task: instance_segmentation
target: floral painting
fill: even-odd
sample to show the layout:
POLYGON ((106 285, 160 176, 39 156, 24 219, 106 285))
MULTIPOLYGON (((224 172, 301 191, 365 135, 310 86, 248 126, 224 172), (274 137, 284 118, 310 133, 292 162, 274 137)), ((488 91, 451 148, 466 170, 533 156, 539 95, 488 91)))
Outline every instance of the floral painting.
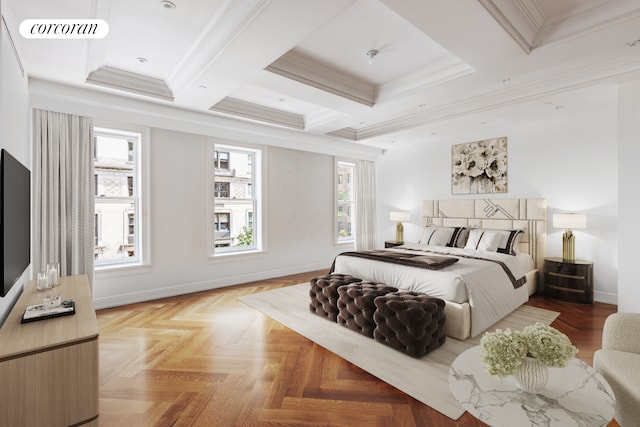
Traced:
POLYGON ((507 138, 503 137, 455 145, 452 146, 452 194, 507 193, 507 138))

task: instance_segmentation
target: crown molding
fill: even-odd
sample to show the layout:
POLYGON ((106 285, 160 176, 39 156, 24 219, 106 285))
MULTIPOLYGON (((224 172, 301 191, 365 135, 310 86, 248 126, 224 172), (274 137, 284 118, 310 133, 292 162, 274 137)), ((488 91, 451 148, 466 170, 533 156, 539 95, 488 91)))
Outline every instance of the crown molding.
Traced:
POLYGON ((30 77, 29 90, 32 107, 88 116, 105 121, 134 123, 138 125, 189 133, 258 145, 278 147, 311 152, 333 156, 337 155, 350 158, 374 160, 382 153, 381 149, 361 144, 345 144, 337 139, 326 136, 307 133, 297 130, 267 125, 255 122, 222 116, 206 110, 202 111, 187 110, 170 103, 161 103, 145 97, 128 97, 123 94, 89 86, 73 86, 30 77))
POLYGON ((373 85, 318 62, 298 52, 292 50, 268 66, 265 70, 333 94, 371 107, 378 103, 443 83, 468 74, 474 72, 473 68, 458 58, 451 56, 429 66, 407 74, 389 83, 379 86, 373 85))
POLYGON ((348 140, 354 142, 358 140, 357 136, 358 132, 356 129, 348 127, 349 128, 345 128, 334 131, 327 134, 327 135, 334 136, 339 138, 348 140))
POLYGON ((1 17, 1 22, 2 30, 6 31, 7 37, 12 49, 12 51, 16 60, 22 76, 25 77, 25 71, 17 50, 12 36, 8 26, 3 15, 1 17))
POLYGON ((348 118, 348 115, 342 112, 337 111, 329 109, 322 109, 305 115, 305 129, 313 131, 314 128, 318 128, 326 125, 330 125, 341 118, 348 118))
POLYGON ((604 3, 595 1, 585 2, 579 10, 573 13, 549 17, 540 30, 533 43, 534 48, 540 48, 549 46, 593 33, 625 22, 640 17, 640 3, 636 0, 615 0, 604 3))
POLYGON ((407 74, 393 81, 379 87, 376 103, 384 102, 398 97, 402 97, 449 81, 473 73, 475 70, 459 58, 452 55, 429 66, 407 74))
POLYGON ((528 55, 533 48, 533 41, 540 28, 536 28, 523 16, 521 7, 515 2, 502 2, 499 0, 478 0, 482 5, 493 17, 522 49, 528 55))
POLYGON ((294 50, 291 50, 266 67, 265 70, 299 82, 345 98, 367 106, 372 107, 375 102, 374 95, 376 90, 376 86, 316 61, 294 50))
POLYGON ((147 76, 108 66, 104 66, 90 73, 85 82, 93 84, 152 97, 161 99, 173 102, 173 96, 171 91, 163 80, 147 76))
POLYGON ((528 54, 534 49, 562 42, 600 30, 636 17, 640 14, 640 6, 636 0, 613 0, 605 2, 598 0, 585 1, 566 12, 551 16, 546 16, 538 0, 478 0, 482 5, 524 51, 528 54))
POLYGON ((234 98, 228 97, 222 100, 210 108, 210 111, 219 113, 228 114, 233 116, 286 127, 296 129, 303 130, 305 127, 304 117, 298 114, 287 112, 273 108, 260 105, 234 98))
POLYGON ((464 117, 472 114, 513 105, 553 95, 631 76, 636 76, 640 71, 640 59, 633 57, 628 57, 621 60, 599 63, 594 66, 568 70, 550 77, 546 77, 511 85, 507 88, 494 90, 459 101, 450 103, 369 126, 358 130, 356 134, 356 141, 368 139, 399 131, 425 126, 434 123, 464 117))
POLYGON ((257 0, 239 1, 225 0, 222 7, 209 21, 193 45, 185 54, 168 78, 170 85, 178 94, 195 81, 204 69, 208 68, 224 51, 228 49, 231 45, 271 3, 273 0, 257 0), (206 51, 208 55, 201 54, 206 51))

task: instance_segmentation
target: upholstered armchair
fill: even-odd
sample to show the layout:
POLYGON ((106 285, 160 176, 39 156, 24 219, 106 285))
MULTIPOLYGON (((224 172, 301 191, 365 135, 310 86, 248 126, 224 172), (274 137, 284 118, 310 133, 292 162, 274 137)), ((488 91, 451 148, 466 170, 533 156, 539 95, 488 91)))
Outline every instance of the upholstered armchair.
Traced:
POLYGON ((604 323, 602 348, 594 353, 594 368, 607 380, 614 392, 616 400, 615 420, 622 426, 637 426, 640 419, 640 313, 616 313, 609 316, 604 323))

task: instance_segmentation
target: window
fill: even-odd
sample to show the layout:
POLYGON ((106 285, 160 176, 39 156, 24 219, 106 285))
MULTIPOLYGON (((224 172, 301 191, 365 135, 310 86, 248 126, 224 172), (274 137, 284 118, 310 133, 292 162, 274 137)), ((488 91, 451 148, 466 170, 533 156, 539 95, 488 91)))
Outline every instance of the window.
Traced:
POLYGON ((230 183, 228 182, 215 182, 215 197, 218 198, 229 198, 230 196, 230 183))
POLYGON ((251 229, 253 229, 253 213, 252 211, 248 211, 247 214, 247 226, 251 229))
POLYGON ((128 232, 127 239, 127 243, 129 244, 133 244, 135 240, 135 215, 132 213, 127 213, 128 232))
POLYGON ((254 252, 262 250, 260 213, 261 193, 260 171, 262 150, 238 146, 214 143, 210 164, 210 181, 212 199, 209 203, 212 215, 213 232, 211 238, 211 255, 226 255, 238 253, 254 252))
POLYGON ((94 246, 96 247, 95 252, 97 257, 98 249, 98 243, 100 239, 100 235, 101 235, 99 226, 100 222, 100 217, 99 213, 96 212, 94 216, 94 246))
POLYGON ((230 237, 230 213, 224 212, 216 212, 214 216, 215 243, 216 247, 229 247, 231 242, 230 237))
POLYGON ((223 152, 215 151, 214 156, 215 169, 229 170, 229 153, 227 152, 223 152))
POLYGON ((95 267, 128 265, 142 262, 142 226, 143 210, 141 181, 141 161, 142 133, 102 128, 94 128, 95 218, 95 267))
POLYGON ((353 230, 353 220, 352 213, 355 205, 354 196, 354 189, 352 177, 355 169, 355 164, 353 163, 338 161, 336 165, 336 227, 337 231, 336 240, 339 243, 354 241, 353 230))

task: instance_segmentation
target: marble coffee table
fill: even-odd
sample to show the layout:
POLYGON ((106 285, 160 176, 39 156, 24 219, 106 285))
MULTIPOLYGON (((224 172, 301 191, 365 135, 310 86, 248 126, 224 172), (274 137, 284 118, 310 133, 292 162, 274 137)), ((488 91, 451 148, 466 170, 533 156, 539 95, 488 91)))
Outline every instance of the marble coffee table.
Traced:
POLYGON ((485 372, 480 357, 480 347, 476 346, 459 355, 449 369, 449 382, 452 393, 465 409, 478 419, 492 426, 605 426, 612 420, 615 410, 615 398, 612 390, 604 378, 590 366, 574 357, 565 368, 550 368, 548 383, 540 394, 527 393, 518 388, 512 375, 499 379, 491 376, 485 372))

